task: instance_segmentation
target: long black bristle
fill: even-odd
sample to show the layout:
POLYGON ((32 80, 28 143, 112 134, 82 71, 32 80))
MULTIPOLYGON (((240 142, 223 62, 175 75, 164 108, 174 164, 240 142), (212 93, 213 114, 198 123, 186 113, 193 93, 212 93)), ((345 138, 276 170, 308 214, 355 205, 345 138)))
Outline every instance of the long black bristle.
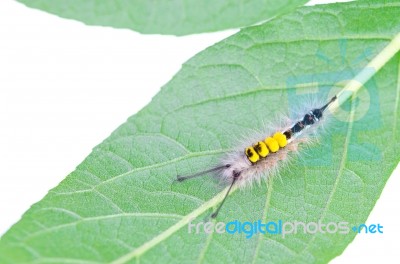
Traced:
POLYGON ((231 190, 234 184, 238 178, 239 177, 234 177, 230 186, 227 192, 224 197, 224 198, 218 207, 216 211, 211 214, 211 218, 213 219, 216 218, 223 205, 231 190))
POLYGON ((185 180, 201 176, 211 172, 217 171, 225 168, 229 168, 231 166, 228 164, 226 165, 220 166, 207 170, 199 172, 194 174, 182 176, 177 175, 177 181, 181 182, 185 180))

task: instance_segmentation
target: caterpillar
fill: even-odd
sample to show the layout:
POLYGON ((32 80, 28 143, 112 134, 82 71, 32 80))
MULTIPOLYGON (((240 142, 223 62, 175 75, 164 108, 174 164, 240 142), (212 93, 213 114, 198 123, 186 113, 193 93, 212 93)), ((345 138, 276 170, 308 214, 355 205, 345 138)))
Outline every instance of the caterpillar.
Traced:
POLYGON ((224 158, 219 166, 197 173, 185 176, 178 175, 176 180, 180 182, 189 179, 207 174, 213 172, 218 172, 221 177, 231 182, 225 194, 216 210, 211 214, 211 218, 216 218, 234 185, 244 186, 245 184, 259 179, 260 175, 275 168, 279 162, 285 161, 285 155, 291 151, 295 151, 299 142, 301 142, 300 135, 306 131, 310 131, 312 127, 316 127, 320 122, 325 114, 327 107, 333 112, 346 101, 350 99, 354 99, 357 93, 369 79, 387 63, 400 49, 400 33, 398 33, 387 46, 366 65, 353 79, 348 82, 342 90, 338 93, 327 103, 321 107, 312 109, 301 118, 293 123, 288 127, 270 134, 264 139, 254 142, 243 149, 240 149, 229 154, 224 158))
POLYGON ((242 148, 229 153, 222 159, 221 164, 213 168, 193 174, 184 176, 178 175, 176 180, 180 182, 185 180, 216 172, 226 181, 230 183, 229 187, 222 201, 216 210, 211 214, 211 218, 216 218, 230 192, 235 184, 241 187, 251 183, 255 180, 259 182, 262 177, 266 178, 274 173, 280 162, 284 161, 289 153, 297 150, 297 145, 303 141, 300 137, 304 132, 310 131, 320 123, 328 106, 337 100, 337 96, 334 96, 328 103, 318 108, 313 108, 303 115, 301 119, 297 120, 287 127, 281 130, 276 131, 272 134, 267 134, 264 138, 242 148))

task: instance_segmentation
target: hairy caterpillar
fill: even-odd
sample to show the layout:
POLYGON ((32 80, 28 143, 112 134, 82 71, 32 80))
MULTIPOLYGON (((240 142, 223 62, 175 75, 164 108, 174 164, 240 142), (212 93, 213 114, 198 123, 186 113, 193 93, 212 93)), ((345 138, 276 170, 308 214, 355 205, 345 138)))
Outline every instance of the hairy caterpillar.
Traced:
POLYGON ((216 218, 224 202, 232 188, 235 184, 241 187, 251 183, 255 180, 259 182, 262 177, 266 178, 272 174, 281 161, 285 160, 288 153, 297 150, 297 146, 302 140, 300 136, 304 133, 310 131, 320 123, 328 106, 338 99, 335 95, 328 103, 318 108, 313 108, 303 115, 301 119, 296 120, 286 127, 281 130, 275 131, 271 134, 264 135, 264 138, 260 138, 256 141, 244 147, 227 154, 219 166, 193 174, 184 176, 177 176, 177 181, 183 181, 192 178, 204 175, 211 172, 217 172, 222 178, 230 183, 229 187, 224 198, 215 212, 212 213, 211 217, 216 218))
POLYGON ((290 126, 284 129, 276 131, 265 138, 251 144, 244 148, 227 155, 220 165, 211 169, 185 176, 177 176, 177 181, 182 181, 212 172, 216 172, 225 179, 231 182, 224 197, 217 209, 212 213, 211 217, 216 218, 232 188, 236 184, 240 186, 258 179, 264 172, 273 170, 278 163, 283 160, 288 152, 296 150, 296 143, 299 143, 299 137, 303 132, 308 131, 319 123, 323 116, 326 109, 334 111, 347 100, 355 98, 357 93, 369 79, 387 63, 400 49, 400 33, 398 33, 386 47, 375 57, 351 80, 346 85, 343 89, 326 104, 319 108, 312 109, 301 118, 297 120, 290 126))

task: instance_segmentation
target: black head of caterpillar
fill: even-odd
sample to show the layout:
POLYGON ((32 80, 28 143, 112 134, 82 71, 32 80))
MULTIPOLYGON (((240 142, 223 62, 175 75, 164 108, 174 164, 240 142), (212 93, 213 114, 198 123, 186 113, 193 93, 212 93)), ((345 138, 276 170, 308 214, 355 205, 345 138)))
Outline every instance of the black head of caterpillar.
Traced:
POLYGON ((328 103, 321 107, 313 109, 306 113, 302 119, 294 123, 288 128, 283 131, 279 131, 274 134, 247 147, 243 150, 237 152, 226 160, 222 165, 203 171, 194 174, 182 176, 177 175, 177 181, 181 182, 185 180, 204 175, 213 172, 217 172, 223 177, 229 180, 230 184, 228 189, 222 201, 216 210, 211 214, 211 218, 216 218, 232 188, 236 184, 254 179, 255 175, 259 175, 269 169, 275 166, 291 149, 299 136, 306 130, 320 121, 324 112, 332 102, 336 100, 338 96, 334 96, 328 103))

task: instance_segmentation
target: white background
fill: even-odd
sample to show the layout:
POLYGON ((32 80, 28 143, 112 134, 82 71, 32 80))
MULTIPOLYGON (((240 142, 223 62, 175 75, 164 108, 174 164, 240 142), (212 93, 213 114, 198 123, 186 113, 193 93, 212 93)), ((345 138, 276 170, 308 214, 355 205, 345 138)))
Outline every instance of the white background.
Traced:
MULTIPOLYGON (((94 146, 98 144, 129 117, 145 106, 159 90, 180 68, 181 64, 198 52, 220 40, 233 34, 236 30, 182 37, 143 35, 127 30, 119 30, 101 27, 89 27, 75 21, 63 19, 37 10, 30 9, 13 1, 0 0, 0 236, 16 222, 32 203, 39 201, 86 157, 94 146)), ((336 258, 332 263, 352 263, 356 262, 373 263, 391 260, 400 260, 398 234, 400 234, 400 223, 399 206, 400 166, 398 166, 385 188, 367 223, 379 223, 384 226, 384 235, 359 235, 340 257, 336 258)))

